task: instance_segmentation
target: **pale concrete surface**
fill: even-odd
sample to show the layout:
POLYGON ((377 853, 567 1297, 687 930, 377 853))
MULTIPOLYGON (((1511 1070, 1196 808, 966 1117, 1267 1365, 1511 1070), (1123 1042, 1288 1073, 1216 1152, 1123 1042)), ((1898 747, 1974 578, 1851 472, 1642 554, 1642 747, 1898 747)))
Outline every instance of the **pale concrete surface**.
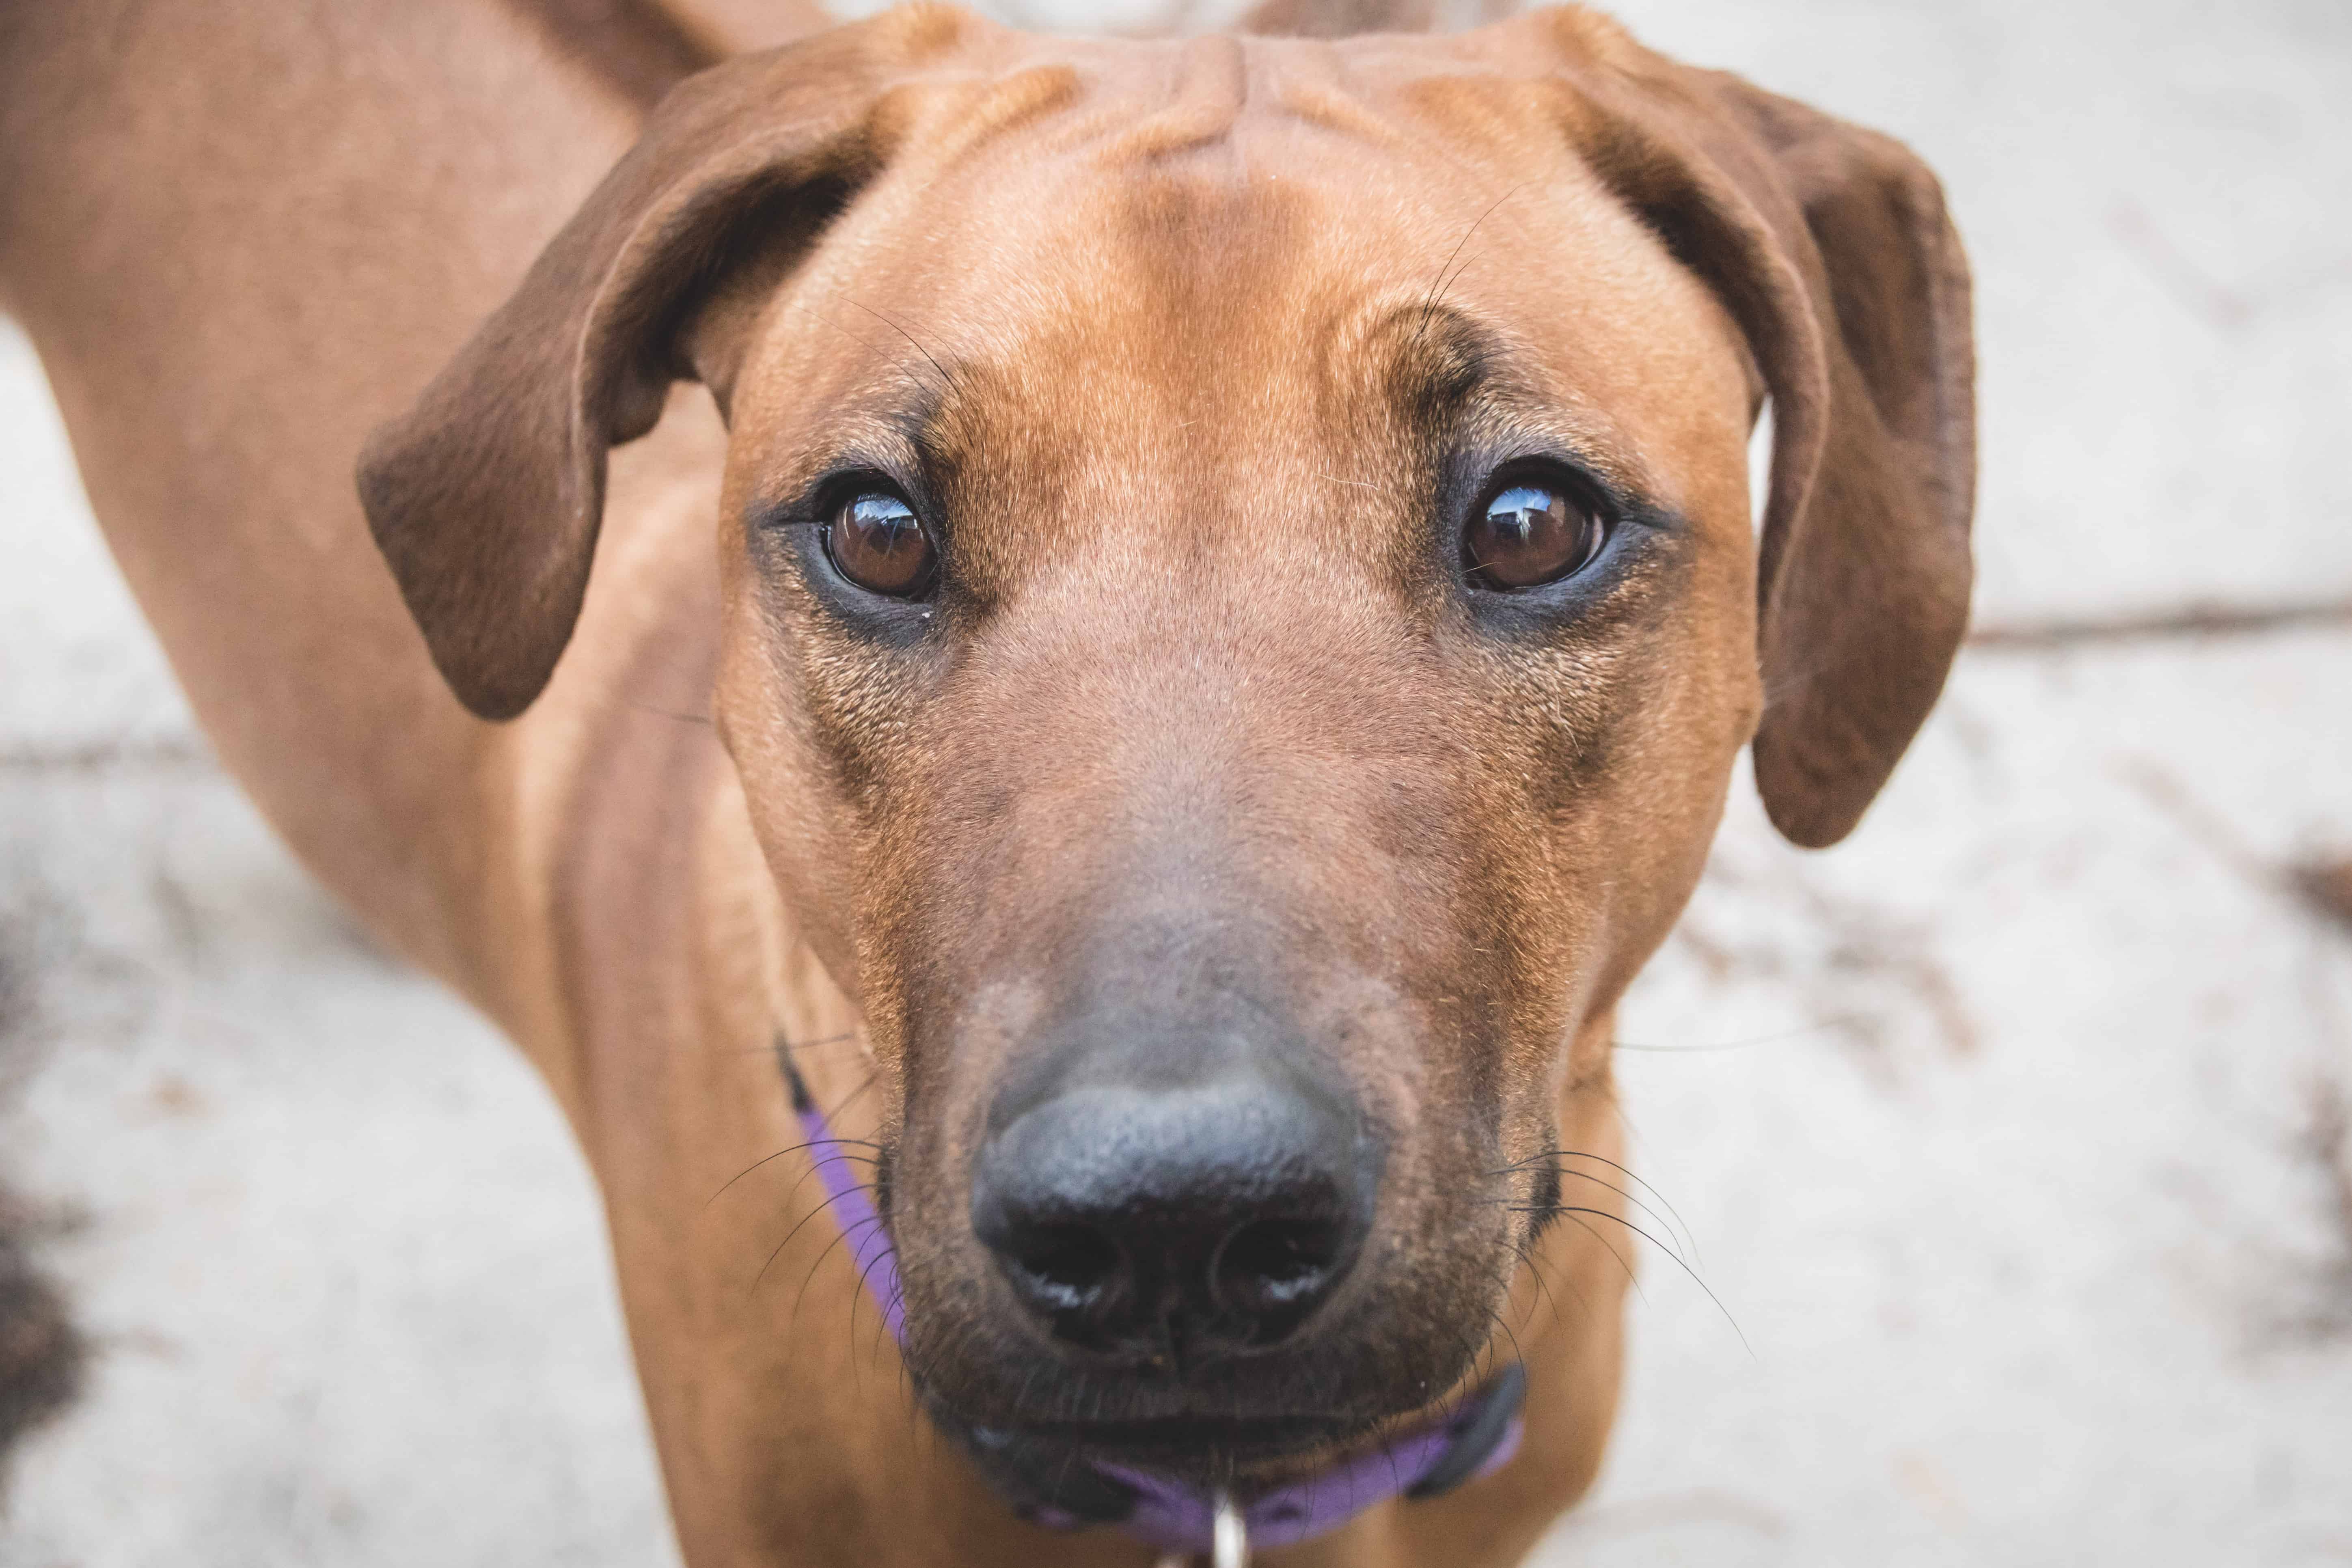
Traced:
MULTIPOLYGON (((1638 1161, 1699 1280, 1648 1248, 1620 1440, 1599 1493, 1546 1547, 1543 1565, 2324 1564, 2352 1550, 2352 938, 2316 921, 2271 873, 2295 853, 2352 849, 2352 631, 1968 656, 1945 706, 1861 835, 1825 857, 1780 847, 1743 793, 1695 909, 1629 1008, 1622 1068, 1638 1161)), ((520 1062, 456 1004, 374 955, 306 883, 210 764, 89 524, 29 352, 6 332, 0 363, 0 959, 38 978, 0 1063, 17 1086, 0 1123, 0 1172, 59 1217, 45 1250, 98 1346, 90 1396, 22 1454, 0 1531, 0 1565, 657 1563, 673 1559, 614 1309, 593 1194, 556 1118, 520 1062)), ((1943 172, 1979 266, 1986 423, 1982 618, 1999 622, 2181 603, 2352 596, 2352 6, 1649 2, 1618 8, 1651 41, 1904 135, 1943 172)))

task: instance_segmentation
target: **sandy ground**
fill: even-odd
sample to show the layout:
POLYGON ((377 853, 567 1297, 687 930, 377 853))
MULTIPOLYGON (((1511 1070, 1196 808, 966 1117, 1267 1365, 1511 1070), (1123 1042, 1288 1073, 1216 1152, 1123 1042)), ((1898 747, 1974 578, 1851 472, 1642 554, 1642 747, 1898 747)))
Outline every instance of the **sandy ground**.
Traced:
MULTIPOLYGON (((1630 1006, 1622 1069, 1641 1170, 1659 1191, 1620 1440, 1598 1494, 1556 1531, 1543 1565, 2312 1564, 2352 1561, 2352 940, 2313 909, 2284 868, 2352 846, 2352 622, 2288 633, 2084 641, 1967 655, 1943 708, 1860 835, 1824 857, 1781 847, 1742 793, 1694 910, 1630 1006)), ((377 954, 297 871, 208 758, 91 525, 30 350, 0 328, 0 1164, 37 1264, 66 1289, 89 1346, 85 1396, 20 1449, 0 1531, 0 1565, 658 1563, 673 1561, 590 1187, 549 1103, 515 1057, 457 1005, 377 954)), ((2352 8, 2340 4, 1648 3, 1619 7, 1652 41, 1904 135, 1943 171, 1979 267, 1985 422, 1981 620, 2006 626, 2217 604, 2352 601, 2352 8)))

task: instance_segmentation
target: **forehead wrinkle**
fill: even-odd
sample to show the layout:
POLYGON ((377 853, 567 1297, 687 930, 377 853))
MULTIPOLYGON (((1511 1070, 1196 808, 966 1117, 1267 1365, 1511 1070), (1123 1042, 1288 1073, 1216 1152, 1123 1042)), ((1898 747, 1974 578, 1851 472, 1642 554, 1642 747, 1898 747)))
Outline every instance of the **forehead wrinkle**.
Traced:
POLYGON ((925 121, 930 132, 922 152, 936 172, 946 173, 1000 145, 1016 132, 1035 132, 1044 122, 1074 110, 1083 100, 1086 89, 1078 69, 1068 61, 1047 61, 1015 70, 1005 76, 976 84, 958 82, 937 91, 939 101, 925 121))
POLYGON ((1244 40, 1232 35, 1212 34, 1185 40, 1175 48, 1167 104, 1125 127, 1102 151, 1101 161, 1108 165, 1155 163, 1184 153, 1221 150, 1238 162, 1233 133, 1250 105, 1251 69, 1244 40))

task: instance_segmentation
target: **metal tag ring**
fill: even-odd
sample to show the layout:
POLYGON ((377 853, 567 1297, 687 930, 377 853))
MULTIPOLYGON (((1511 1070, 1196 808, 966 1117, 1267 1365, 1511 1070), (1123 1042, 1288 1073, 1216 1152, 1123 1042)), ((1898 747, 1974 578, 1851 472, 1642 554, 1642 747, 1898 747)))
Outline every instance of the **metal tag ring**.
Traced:
MULTIPOLYGON (((1251 1555, 1244 1516, 1229 1493, 1221 1489, 1213 1493, 1212 1549, 1209 1568, 1249 1568, 1251 1555)), ((1158 1561, 1157 1568, 1190 1568, 1194 1559, 1186 1552, 1171 1552, 1158 1561)))

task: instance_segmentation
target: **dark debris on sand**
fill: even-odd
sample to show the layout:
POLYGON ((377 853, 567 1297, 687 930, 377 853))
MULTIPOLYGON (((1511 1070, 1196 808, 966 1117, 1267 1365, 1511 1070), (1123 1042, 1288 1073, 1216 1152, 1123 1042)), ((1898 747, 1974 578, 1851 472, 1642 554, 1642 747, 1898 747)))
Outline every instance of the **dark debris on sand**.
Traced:
MULTIPOLYGON (((88 1344, 71 1319, 60 1290, 37 1265, 35 1245, 52 1226, 44 1214, 5 1185, 0 1185, 0 1483, 5 1483, 7 1461, 22 1439, 70 1405, 81 1391, 88 1362, 88 1344)), ((13 941, 15 922, 0 922, 0 1091, 16 1079, 37 1035, 34 965, 26 943, 13 941)))
POLYGON ((86 1343, 73 1324, 59 1292, 36 1266, 26 1241, 37 1228, 35 1215, 11 1194, 0 1191, 0 1466, 22 1438, 64 1410, 80 1393, 87 1356, 86 1343))
POLYGON ((2289 868, 2292 882, 2310 908, 2348 930, 2352 930, 2352 858, 2306 860, 2289 868))

